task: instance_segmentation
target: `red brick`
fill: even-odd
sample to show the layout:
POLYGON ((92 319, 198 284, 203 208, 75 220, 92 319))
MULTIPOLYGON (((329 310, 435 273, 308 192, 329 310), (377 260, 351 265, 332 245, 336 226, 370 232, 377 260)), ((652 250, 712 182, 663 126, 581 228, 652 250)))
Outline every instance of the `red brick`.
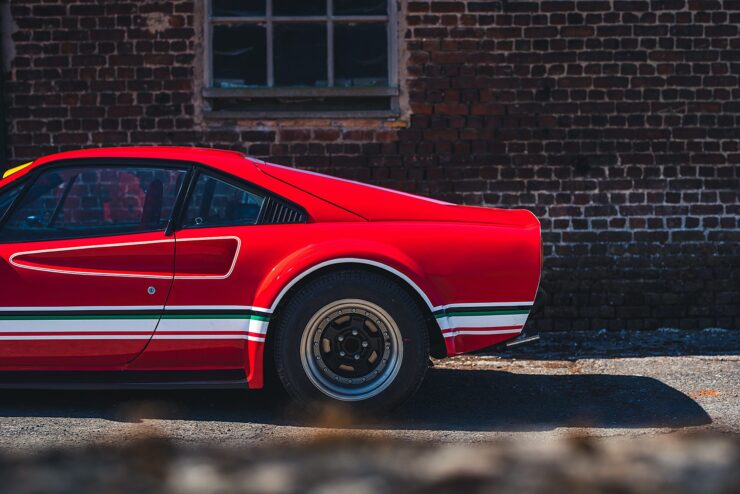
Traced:
POLYGON ((636 0, 507 1, 457 0, 409 1, 404 14, 408 30, 399 34, 406 58, 401 58, 401 91, 410 108, 400 119, 262 120, 255 122, 202 119, 198 80, 195 0, 94 3, 72 0, 65 2, 10 3, 17 29, 12 36, 15 54, 6 84, 10 163, 19 163, 46 153, 83 146, 147 144, 204 144, 238 150, 286 164, 305 164, 343 176, 473 204, 528 208, 541 219, 548 258, 542 286, 552 294, 548 312, 531 323, 538 329, 602 328, 721 325, 726 319, 712 316, 713 300, 725 300, 728 274, 737 277, 740 149, 736 137, 740 119, 738 1, 636 0), (698 292, 708 297, 700 318, 691 303, 652 307, 647 300, 690 300, 698 292), (161 30, 149 28, 150 14, 166 16, 161 30))

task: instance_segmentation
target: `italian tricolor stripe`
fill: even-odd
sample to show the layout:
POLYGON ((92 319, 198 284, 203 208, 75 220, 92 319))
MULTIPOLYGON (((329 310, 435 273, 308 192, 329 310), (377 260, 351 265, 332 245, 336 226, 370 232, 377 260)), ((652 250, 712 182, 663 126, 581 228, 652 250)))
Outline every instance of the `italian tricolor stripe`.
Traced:
MULTIPOLYGON (((264 342, 272 314, 268 308, 237 306, 177 306, 164 308, 155 306, 131 307, 108 307, 0 307, 0 340, 24 340, 143 339, 237 339, 264 342)), ((433 313, 446 339, 461 336, 477 336, 514 334, 520 332, 525 323, 533 302, 494 302, 488 303, 452 304, 433 308, 433 313)))
POLYGON ((12 341, 33 340, 108 340, 189 339, 193 340, 210 339, 234 339, 264 342, 271 314, 268 309, 230 306, 178 307, 163 310, 156 307, 88 307, 0 308, 0 340, 12 341))
POLYGON ((500 334, 514 334, 520 332, 525 323, 533 302, 495 302, 494 303, 452 304, 436 308, 433 312, 445 338, 452 338, 460 335, 477 336, 500 334))

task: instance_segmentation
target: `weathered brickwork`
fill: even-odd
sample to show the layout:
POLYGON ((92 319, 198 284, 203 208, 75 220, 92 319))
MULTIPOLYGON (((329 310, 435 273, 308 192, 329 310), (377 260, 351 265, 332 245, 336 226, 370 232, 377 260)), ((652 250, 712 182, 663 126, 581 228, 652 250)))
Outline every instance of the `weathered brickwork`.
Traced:
POLYGON ((586 1, 403 1, 400 29, 402 116, 387 120, 319 120, 236 121, 204 119, 201 91, 201 6, 192 1, 11 1, 13 39, 6 92, 11 162, 21 162, 57 150, 90 146, 146 144, 205 145, 237 149, 281 163, 293 164, 462 203, 532 209, 542 220, 548 264, 542 285, 549 293, 549 306, 533 324, 539 329, 620 329, 740 327, 740 0, 586 1))

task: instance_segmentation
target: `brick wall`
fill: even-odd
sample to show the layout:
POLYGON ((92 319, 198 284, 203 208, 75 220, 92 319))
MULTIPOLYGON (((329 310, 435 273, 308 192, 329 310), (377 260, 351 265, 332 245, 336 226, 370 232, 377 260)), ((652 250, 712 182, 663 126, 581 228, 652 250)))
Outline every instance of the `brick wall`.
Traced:
POLYGON ((191 1, 149 2, 10 1, 15 27, 6 96, 12 162, 21 162, 49 152, 86 146, 146 144, 195 144, 239 149, 280 163, 293 164, 462 203, 529 208, 541 218, 546 240, 547 267, 542 286, 551 294, 546 312, 533 323, 540 329, 608 329, 740 327, 740 101, 740 1, 412 1, 404 2, 401 31, 403 116, 389 120, 321 120, 239 121, 203 119, 200 92, 200 5, 191 1))

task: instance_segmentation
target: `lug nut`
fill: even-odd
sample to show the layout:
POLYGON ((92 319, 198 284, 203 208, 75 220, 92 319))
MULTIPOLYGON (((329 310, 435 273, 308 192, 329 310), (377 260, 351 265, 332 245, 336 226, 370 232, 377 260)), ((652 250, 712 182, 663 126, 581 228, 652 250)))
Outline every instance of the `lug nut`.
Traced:
POLYGON ((362 344, 361 344, 363 348, 367 348, 368 347, 368 343, 367 341, 363 341, 362 344))
POLYGON ((338 342, 339 340, 340 342, 344 341, 344 336, 339 336, 338 338, 338 342))
POLYGON ((352 330, 352 335, 357 335, 358 333, 359 332, 355 329, 352 330))
POLYGON ((344 351, 340 351, 340 356, 344 357, 346 354, 344 351))
POLYGON ((360 358, 360 356, 356 354, 355 353, 354 358, 355 360, 359 360, 360 358))

